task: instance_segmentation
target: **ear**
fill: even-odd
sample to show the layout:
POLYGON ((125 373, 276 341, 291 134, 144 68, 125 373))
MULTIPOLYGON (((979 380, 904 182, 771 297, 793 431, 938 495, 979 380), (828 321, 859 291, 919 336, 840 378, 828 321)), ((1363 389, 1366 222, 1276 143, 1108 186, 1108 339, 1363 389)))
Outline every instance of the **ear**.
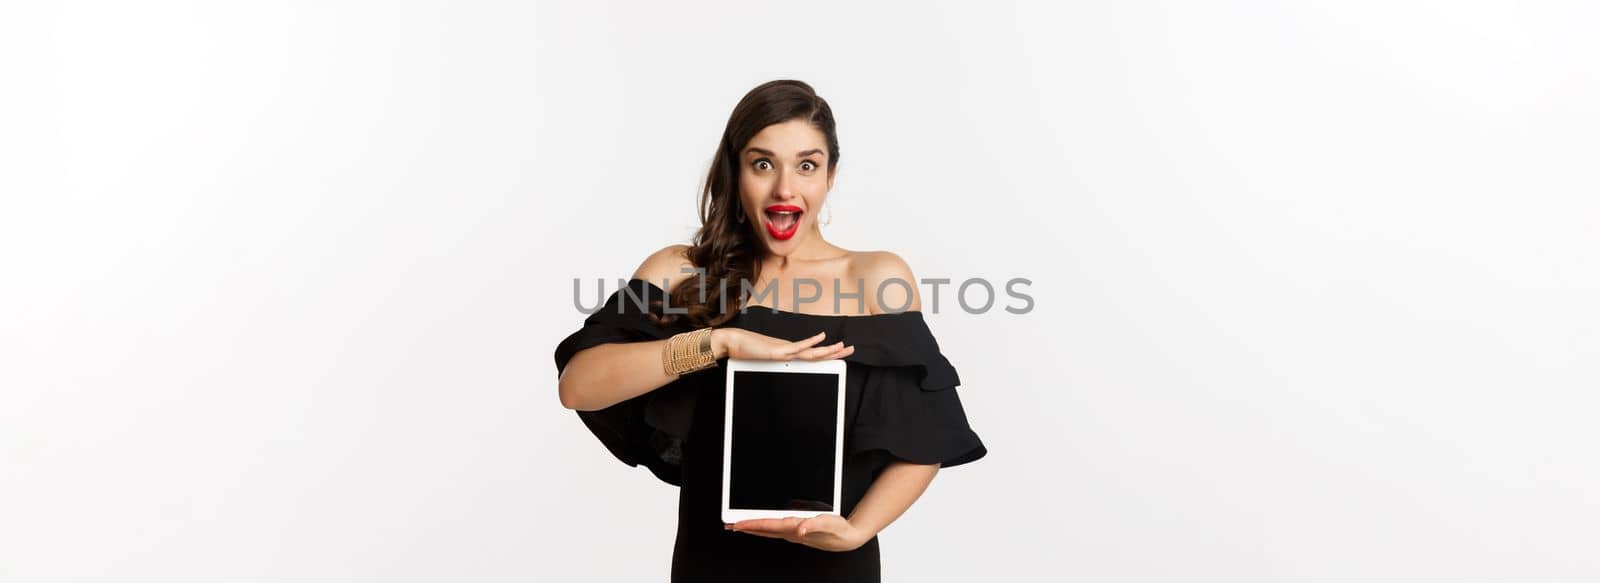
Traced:
POLYGON ((838 167, 837 164, 828 170, 828 190, 831 191, 833 187, 838 167))

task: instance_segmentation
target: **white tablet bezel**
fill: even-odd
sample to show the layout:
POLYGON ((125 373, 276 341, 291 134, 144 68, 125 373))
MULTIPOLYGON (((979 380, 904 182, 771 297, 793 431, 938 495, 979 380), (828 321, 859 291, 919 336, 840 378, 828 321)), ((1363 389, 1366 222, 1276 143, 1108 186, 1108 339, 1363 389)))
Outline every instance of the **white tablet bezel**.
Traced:
POLYGON ((804 361, 771 361, 728 359, 726 374, 726 392, 723 439, 723 449, 721 511, 724 524, 753 519, 799 517, 806 518, 827 514, 840 515, 843 462, 846 385, 846 365, 844 360, 804 361), (734 397, 734 382, 737 371, 773 372, 786 373, 835 374, 837 379, 837 405, 832 500, 834 511, 800 510, 730 509, 729 473, 731 468, 732 422, 734 397))

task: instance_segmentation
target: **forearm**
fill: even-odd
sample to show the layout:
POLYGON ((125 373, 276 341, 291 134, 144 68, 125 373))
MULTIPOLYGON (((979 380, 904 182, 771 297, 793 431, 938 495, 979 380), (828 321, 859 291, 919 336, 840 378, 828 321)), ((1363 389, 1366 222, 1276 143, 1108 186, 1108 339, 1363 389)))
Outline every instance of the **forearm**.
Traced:
MULTIPOLYGON (((563 370, 559 382, 559 394, 562 405, 570 409, 588 411, 602 409, 659 388, 680 377, 665 371, 661 360, 669 339, 651 341, 604 344, 585 349, 574 355, 563 370)), ((721 343, 721 330, 713 330, 712 343, 716 358, 724 358, 727 350, 721 343)))
POLYGON ((856 506, 848 519, 852 527, 865 530, 868 539, 880 532, 900 516, 921 496, 938 472, 939 464, 924 465, 894 460, 882 471, 856 506))

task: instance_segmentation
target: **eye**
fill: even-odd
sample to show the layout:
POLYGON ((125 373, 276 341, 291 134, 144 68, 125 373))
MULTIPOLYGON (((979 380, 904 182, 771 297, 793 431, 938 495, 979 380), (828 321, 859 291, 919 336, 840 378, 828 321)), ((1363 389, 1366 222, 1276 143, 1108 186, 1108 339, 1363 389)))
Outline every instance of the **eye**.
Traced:
POLYGON ((802 168, 808 171, 816 169, 816 164, 810 160, 802 161, 802 168), (807 164, 811 167, 806 168, 807 164))
POLYGON ((763 170, 770 169, 771 163, 765 158, 756 160, 753 164, 755 168, 763 170), (764 163, 766 166, 762 167, 764 163))

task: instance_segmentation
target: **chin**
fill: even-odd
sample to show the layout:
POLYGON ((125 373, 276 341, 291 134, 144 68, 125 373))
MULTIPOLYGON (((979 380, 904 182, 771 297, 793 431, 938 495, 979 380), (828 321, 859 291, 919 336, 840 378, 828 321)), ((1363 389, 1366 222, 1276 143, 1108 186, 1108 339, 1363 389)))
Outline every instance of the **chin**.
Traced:
POLYGON ((766 246, 767 252, 774 256, 784 257, 793 252, 797 247, 797 238, 783 241, 768 240, 766 246))

